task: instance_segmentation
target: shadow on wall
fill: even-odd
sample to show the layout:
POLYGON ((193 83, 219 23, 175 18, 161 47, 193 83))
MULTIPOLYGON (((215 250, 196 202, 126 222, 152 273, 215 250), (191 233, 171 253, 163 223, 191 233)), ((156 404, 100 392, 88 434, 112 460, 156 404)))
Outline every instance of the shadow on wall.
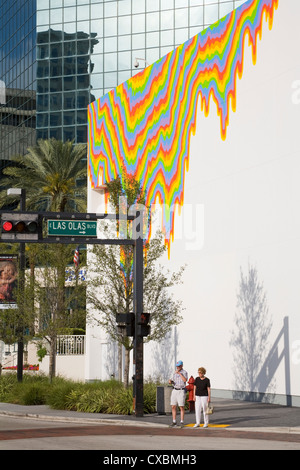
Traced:
POLYGON ((290 381, 289 340, 288 317, 285 317, 283 326, 271 348, 268 347, 268 340, 272 326, 272 322, 268 310, 266 295, 263 288, 263 284, 259 282, 256 268, 249 265, 247 275, 244 275, 241 268, 241 275, 239 289, 237 296, 237 311, 235 317, 235 328, 231 333, 231 339, 230 344, 233 348, 235 388, 234 398, 253 401, 273 402, 275 397, 276 383, 275 374, 282 360, 284 360, 285 374, 286 406, 291 406, 290 381), (279 352, 280 340, 283 339, 283 350, 279 352))
POLYGON ((172 330, 167 334, 163 340, 155 344, 153 348, 153 353, 152 357, 154 364, 154 379, 159 379, 160 383, 165 383, 169 380, 173 373, 175 369, 175 365, 178 345, 178 340, 177 329, 175 326, 174 331, 172 330))

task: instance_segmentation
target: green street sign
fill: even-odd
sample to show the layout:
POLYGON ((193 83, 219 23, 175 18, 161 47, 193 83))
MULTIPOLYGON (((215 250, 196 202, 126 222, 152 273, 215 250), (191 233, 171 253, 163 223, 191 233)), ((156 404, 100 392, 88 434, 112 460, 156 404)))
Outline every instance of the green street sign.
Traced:
POLYGON ((47 222, 48 232, 48 236, 67 236, 74 237, 78 236, 89 237, 97 237, 97 221, 75 220, 52 220, 48 219, 47 222))

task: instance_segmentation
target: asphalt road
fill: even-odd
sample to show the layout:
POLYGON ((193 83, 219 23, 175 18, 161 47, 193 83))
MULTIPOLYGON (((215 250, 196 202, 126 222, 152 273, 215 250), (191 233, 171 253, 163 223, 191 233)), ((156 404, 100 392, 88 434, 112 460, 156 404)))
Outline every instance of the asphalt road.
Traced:
POLYGON ((200 463, 200 450, 300 450, 300 409, 267 404, 242 402, 220 399, 214 402, 217 411, 211 416, 209 428, 193 428, 195 417, 193 413, 186 413, 184 428, 169 429, 170 415, 146 415, 142 418, 81 413, 52 410, 43 406, 26 407, 0 403, 0 450, 12 451, 17 450, 83 450, 100 451, 91 455, 100 463, 109 464, 123 463, 132 467, 139 463, 152 465, 168 463, 167 458, 178 459, 170 463, 200 463), (133 458, 137 461, 113 461, 122 458, 133 458), (187 461, 181 462, 185 454, 187 461))

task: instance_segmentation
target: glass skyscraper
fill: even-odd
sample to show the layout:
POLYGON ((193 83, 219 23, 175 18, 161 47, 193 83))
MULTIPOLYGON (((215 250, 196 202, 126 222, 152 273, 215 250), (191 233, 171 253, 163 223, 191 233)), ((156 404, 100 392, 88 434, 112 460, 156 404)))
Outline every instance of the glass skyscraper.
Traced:
POLYGON ((14 153, 25 153, 28 146, 33 144, 36 138, 51 138, 87 142, 87 105, 175 48, 243 3, 245 0, 41 0, 0 0, 0 53, 0 78, 6 85, 6 103, 0 105, 1 159, 9 159, 14 153))
POLYGON ((5 87, 4 99, 0 102, 0 160, 1 166, 5 166, 5 161, 9 160, 11 155, 25 153, 28 146, 33 145, 36 139, 36 16, 36 2, 32 0, 0 0, 0 79, 5 87))

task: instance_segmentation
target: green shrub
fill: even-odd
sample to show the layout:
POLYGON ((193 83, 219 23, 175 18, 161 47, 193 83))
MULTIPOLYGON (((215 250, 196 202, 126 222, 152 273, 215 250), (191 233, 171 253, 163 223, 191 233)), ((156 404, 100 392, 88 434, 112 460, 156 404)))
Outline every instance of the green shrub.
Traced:
MULTIPOLYGON (((48 377, 41 375, 24 374, 22 383, 17 382, 17 373, 12 373, 8 374, 3 374, 0 378, 0 401, 26 405, 38 405, 45 404, 54 409, 62 409, 92 413, 103 413, 123 415, 128 415, 133 413, 133 394, 132 387, 125 389, 122 383, 115 380, 103 381, 105 382, 98 381, 91 383, 76 382, 59 377, 55 378, 50 384, 48 377)), ((144 413, 152 413, 156 411, 156 390, 157 384, 149 382, 144 385, 144 413)))

